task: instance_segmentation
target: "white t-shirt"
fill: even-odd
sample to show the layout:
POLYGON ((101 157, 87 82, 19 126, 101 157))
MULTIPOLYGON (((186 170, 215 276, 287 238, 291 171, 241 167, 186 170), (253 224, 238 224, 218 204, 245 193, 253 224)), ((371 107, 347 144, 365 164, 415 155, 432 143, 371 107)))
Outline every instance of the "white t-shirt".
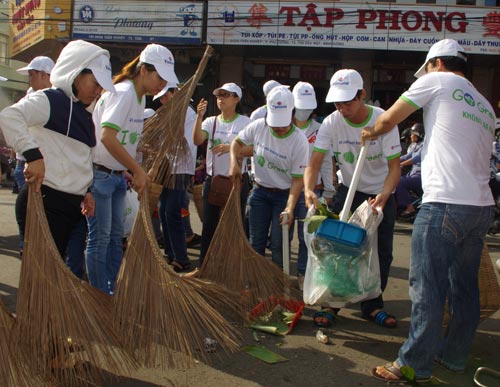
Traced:
MULTIPOLYGON (((324 156, 316 184, 320 184, 322 181, 325 190, 330 191, 334 190, 333 183, 333 170, 332 153, 330 149, 324 156)), ((303 128, 296 126, 298 130, 302 132, 306 137, 308 141, 309 147, 309 159, 311 157, 318 132, 321 124, 316 121, 312 119, 309 119, 306 126, 303 128)))
MULTIPOLYGON (((206 118, 202 124, 202 130, 206 132, 208 141, 206 160, 206 171, 208 175, 221 175, 228 176, 229 172, 230 158, 230 153, 228 152, 221 155, 213 155, 212 150, 213 147, 220 144, 230 144, 232 141, 250 121, 248 117, 238 114, 232 121, 224 121, 221 116, 214 116, 206 118), (217 119, 214 136, 212 135, 214 131, 214 120, 217 119)), ((244 159, 242 172, 246 173, 246 159, 244 159)))
POLYGON ((265 119, 262 118, 251 123, 238 135, 238 139, 245 145, 253 145, 254 171, 255 180, 259 185, 270 188, 287 189, 291 188, 292 177, 302 177, 308 162, 309 156, 308 143, 306 138, 303 133, 293 126, 289 132, 283 137, 277 136, 271 128, 265 124, 265 119))
POLYGON ((400 98, 418 108, 423 108, 423 120, 426 133, 422 153, 421 174, 424 193, 423 202, 435 202, 468 205, 485 206, 494 204, 489 186, 489 162, 494 134, 494 112, 490 104, 467 79, 450 72, 431 72, 415 81, 411 86, 400 98))
MULTIPOLYGON (((375 121, 385 110, 374 106, 366 105, 370 111, 367 118, 362 124, 355 124, 347 120, 337 111, 326 117, 319 130, 314 148, 314 150, 325 153, 331 148, 337 161, 337 167, 341 169, 344 185, 350 186, 355 167, 361 148, 360 138, 363 128, 374 125, 375 121)), ((401 156, 401 147, 397 125, 387 133, 370 142, 365 162, 363 166, 357 190, 364 193, 376 195, 381 192, 388 173, 388 161, 401 156)))
POLYGON ((251 113, 250 118, 251 121, 254 121, 261 118, 265 118, 267 113, 267 107, 268 106, 265 105, 261 106, 256 109, 251 113))
POLYGON ((103 94, 96 105, 93 115, 93 119, 96 129, 97 145, 94 149, 93 158, 93 162, 104 166, 113 170, 125 170, 128 169, 114 158, 100 141, 102 128, 106 126, 117 130, 117 138, 130 155, 135 159, 137 146, 143 129, 145 100, 144 95, 142 98, 137 94, 132 80, 126 80, 115 85, 116 93, 107 92, 103 94))

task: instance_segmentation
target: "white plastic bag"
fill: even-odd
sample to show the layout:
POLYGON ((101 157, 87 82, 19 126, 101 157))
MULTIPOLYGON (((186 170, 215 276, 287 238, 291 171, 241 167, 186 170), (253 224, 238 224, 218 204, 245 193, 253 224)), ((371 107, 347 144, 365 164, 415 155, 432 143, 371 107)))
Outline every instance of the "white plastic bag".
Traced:
MULTIPOLYGON (((378 255, 377 229, 383 217, 381 209, 374 215, 370 204, 366 201, 358 207, 348 222, 363 228, 367 230, 367 238, 365 243, 359 248, 348 247, 321 237, 316 237, 314 233, 308 233, 308 222, 304 222, 304 230, 306 245, 308 249, 308 262, 304 280, 303 299, 306 304, 326 306, 334 308, 341 308, 354 303, 375 298, 381 293, 380 282, 380 273, 378 255)), ((311 208, 306 216, 310 218, 315 210, 311 208)))
POLYGON ((130 189, 127 189, 126 194, 125 200, 124 219, 124 237, 129 237, 139 208, 139 201, 136 192, 130 189))

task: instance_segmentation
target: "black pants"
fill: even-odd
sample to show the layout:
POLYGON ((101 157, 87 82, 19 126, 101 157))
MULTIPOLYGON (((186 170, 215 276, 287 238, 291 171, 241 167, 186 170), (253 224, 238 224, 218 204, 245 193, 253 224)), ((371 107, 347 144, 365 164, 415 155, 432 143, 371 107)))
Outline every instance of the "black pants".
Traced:
MULTIPOLYGON (((45 212, 51 233, 57 248, 63 259, 66 255, 66 249, 71 232, 76 224, 81 220, 81 204, 83 196, 71 194, 59 191, 42 184, 41 191, 45 212)), ((23 238, 25 229, 28 197, 28 184, 25 184, 19 193, 16 202, 16 219, 22 234, 23 238)))

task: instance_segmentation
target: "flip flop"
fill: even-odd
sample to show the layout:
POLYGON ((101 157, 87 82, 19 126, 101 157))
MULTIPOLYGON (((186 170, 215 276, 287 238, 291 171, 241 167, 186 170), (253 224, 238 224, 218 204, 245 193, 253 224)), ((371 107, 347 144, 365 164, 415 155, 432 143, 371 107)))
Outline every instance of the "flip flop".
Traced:
POLYGON ((371 321, 380 326, 387 328, 395 328, 397 325, 396 317, 382 310, 381 310, 373 316, 370 314, 364 314, 363 317, 365 319, 371 321), (395 323, 389 323, 386 321, 390 318, 395 319, 395 323))
MULTIPOLYGON (((405 378, 400 369, 394 366, 393 363, 386 363, 383 367, 388 373, 392 374, 395 378, 393 379, 384 377, 377 372, 378 367, 372 368, 371 372, 372 376, 379 380, 383 381, 389 384, 402 384, 402 383, 406 384, 409 380, 405 378)), ((429 381, 433 378, 417 378, 413 381, 417 384, 430 382, 429 381)))
POLYGON ((406 383, 407 381, 404 377, 399 368, 394 367, 392 363, 388 363, 383 366, 384 369, 395 377, 394 379, 388 378, 386 378, 376 372, 378 367, 372 368, 372 376, 379 380, 383 381, 387 383, 398 383, 396 384, 406 383))
POLYGON ((335 318, 336 314, 335 311, 330 308, 326 308, 319 311, 316 311, 313 315, 313 325, 319 327, 327 328, 335 324, 335 318), (324 322, 317 322, 316 319, 318 318, 324 318, 328 321, 324 322))

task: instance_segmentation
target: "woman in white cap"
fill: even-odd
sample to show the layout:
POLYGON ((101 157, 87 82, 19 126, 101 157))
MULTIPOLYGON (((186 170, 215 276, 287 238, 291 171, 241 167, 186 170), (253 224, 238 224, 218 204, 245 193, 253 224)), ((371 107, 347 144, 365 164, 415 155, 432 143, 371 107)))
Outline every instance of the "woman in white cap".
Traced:
MULTIPOLYGON (((312 153, 319 128, 321 124, 310 118, 312 113, 317 106, 317 102, 314 87, 309 83, 300 81, 294 87, 292 91, 294 98, 295 107, 293 121, 296 127, 306 136, 309 146, 309 158, 312 153)), ((304 238, 303 227, 307 212, 304 195, 305 194, 301 193, 296 206, 294 216, 297 220, 297 232, 299 243, 297 266, 297 276, 300 289, 302 290, 307 264, 308 253, 304 238)), ((331 152, 327 152, 323 160, 315 189, 315 193, 319 196, 323 195, 324 198, 331 204, 335 189, 333 185, 333 165, 331 152)), ((293 226, 290 231, 293 235, 293 226)))
POLYGON ((128 170, 132 176, 133 186, 140 196, 148 186, 149 178, 136 159, 136 150, 143 128, 145 101, 145 94, 158 94, 168 83, 177 86, 178 80, 174 70, 174 59, 172 53, 166 48, 157 44, 150 44, 133 60, 124 66, 119 74, 114 77, 116 94, 105 93, 98 102, 93 115, 94 122, 99 141, 94 153, 94 183, 92 190, 96 204, 96 216, 88 219, 89 231, 87 250, 87 271, 89 280, 92 285, 107 293, 113 294, 117 274, 121 264, 123 253, 122 240, 124 232, 124 210, 126 190, 125 174, 128 170))
MULTIPOLYGON (((35 189, 42 192, 44 199, 44 206, 51 233, 61 256, 65 257, 70 233, 83 214, 92 217, 94 213, 94 201, 89 191, 93 178, 91 151, 96 144, 96 137, 90 109, 104 89, 114 92, 108 51, 88 42, 77 40, 69 43, 63 48, 51 73, 50 78, 53 88, 35 91, 15 104, 3 110, 0 116, 0 125, 8 143, 27 160, 24 174, 28 183, 35 185, 35 189)), ((26 184, 19 194, 18 222, 24 230, 28 188, 26 184)))
MULTIPOLYGON (((211 241, 219 220, 221 208, 208 203, 208 193, 210 189, 212 176, 219 175, 228 176, 229 170, 229 154, 231 142, 237 135, 251 120, 247 117, 239 114, 236 109, 242 97, 242 89, 234 83, 227 83, 212 91, 217 100, 217 106, 221 112, 221 114, 203 119, 207 109, 208 101, 202 98, 197 107, 197 115, 193 133, 194 144, 199 145, 208 140, 206 160, 207 164, 207 177, 204 183, 202 195, 203 199, 203 223, 200 253, 200 266, 203 261, 211 241)), ((248 191, 248 177, 242 180, 241 200, 242 218, 245 210, 248 191)), ((246 163, 244 159, 243 164, 243 172, 246 173, 246 163)))
POLYGON ((295 126, 292 122, 292 118, 294 106, 294 98, 288 87, 280 86, 273 89, 267 96, 267 116, 253 122, 240 132, 231 145, 231 162, 229 173, 233 179, 241 178, 241 168, 238 161, 245 145, 253 147, 253 152, 255 171, 254 187, 248 201, 249 207, 249 229, 250 243, 256 252, 264 256, 268 237, 268 231, 271 230, 271 241, 272 261, 279 265, 283 265, 281 218, 281 212, 288 212, 288 225, 292 224, 295 206, 303 188, 303 174, 307 165, 309 153, 307 139, 295 126))

